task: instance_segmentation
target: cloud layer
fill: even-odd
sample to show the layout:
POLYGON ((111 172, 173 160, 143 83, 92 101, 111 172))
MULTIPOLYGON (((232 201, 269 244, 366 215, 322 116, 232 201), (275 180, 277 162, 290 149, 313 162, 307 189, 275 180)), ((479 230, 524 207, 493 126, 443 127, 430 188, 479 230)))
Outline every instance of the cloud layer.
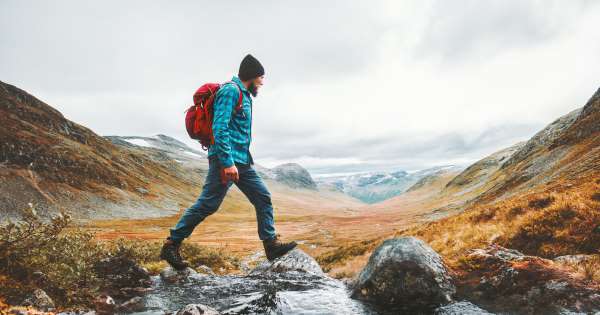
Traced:
POLYGON ((476 1, 286 2, 282 1, 240 2, 114 2, 58 1, 54 2, 4 1, 0 4, 0 79, 27 90, 63 112, 68 117, 104 135, 149 135, 164 133, 186 140, 182 114, 196 87, 205 82, 229 80, 245 53, 252 52, 266 67, 266 85, 255 102, 252 152, 258 162, 270 166, 289 161, 300 162, 316 173, 324 173, 384 169, 415 169, 444 164, 467 164, 494 151, 526 139, 554 119, 582 105, 598 86, 600 68, 600 3, 591 1, 476 1))

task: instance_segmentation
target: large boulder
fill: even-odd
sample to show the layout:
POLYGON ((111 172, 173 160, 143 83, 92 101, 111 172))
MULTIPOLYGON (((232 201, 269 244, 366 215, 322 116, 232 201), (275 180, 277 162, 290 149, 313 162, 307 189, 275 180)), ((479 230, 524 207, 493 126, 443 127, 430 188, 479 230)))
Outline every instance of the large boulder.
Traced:
POLYGON ((303 272, 319 276, 323 276, 324 274, 319 264, 309 255, 297 248, 289 252, 285 255, 276 259, 272 262, 265 260, 252 270, 249 274, 252 275, 256 275, 272 273, 283 273, 292 271, 303 272))
POLYGON ((421 240, 411 237, 403 237, 384 241, 371 255, 367 264, 360 274, 353 288, 352 296, 356 298, 370 302, 387 309, 396 309, 403 312, 430 312, 441 305, 449 303, 455 292, 455 288, 444 264, 440 256, 421 240))

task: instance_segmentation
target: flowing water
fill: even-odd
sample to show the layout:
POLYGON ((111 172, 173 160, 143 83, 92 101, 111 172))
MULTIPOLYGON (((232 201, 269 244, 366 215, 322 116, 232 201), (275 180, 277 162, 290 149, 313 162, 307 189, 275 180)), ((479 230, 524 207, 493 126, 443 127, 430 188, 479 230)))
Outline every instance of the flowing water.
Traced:
POLYGON ((295 250, 273 264, 265 262, 244 276, 220 276, 192 273, 173 283, 166 281, 160 277, 154 277, 153 291, 145 296, 145 311, 137 314, 163 314, 177 310, 188 304, 204 304, 213 308, 224 314, 363 314, 378 314, 371 307, 357 300, 350 298, 349 291, 345 284, 324 274, 316 262, 302 251, 295 250))

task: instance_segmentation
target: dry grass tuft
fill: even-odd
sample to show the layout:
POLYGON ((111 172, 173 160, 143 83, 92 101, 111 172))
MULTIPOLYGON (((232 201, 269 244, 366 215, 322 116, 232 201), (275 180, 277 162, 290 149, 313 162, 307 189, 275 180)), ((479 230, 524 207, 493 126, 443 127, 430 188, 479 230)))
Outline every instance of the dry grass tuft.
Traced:
POLYGON ((546 197, 532 200, 528 203, 528 206, 531 208, 542 209, 547 207, 551 205, 555 200, 556 199, 552 196, 550 196, 546 197))
POLYGON ((348 260, 358 256, 364 255, 366 253, 373 250, 379 242, 375 240, 366 240, 341 246, 331 251, 326 252, 316 257, 317 262, 321 265, 322 269, 326 272, 330 272, 333 267, 344 263, 348 260))
POLYGON ((456 264, 468 249, 482 248, 490 244, 495 244, 519 250, 527 254, 550 258, 563 255, 582 254, 594 254, 600 250, 600 227, 597 232, 595 228, 600 226, 600 207, 590 196, 599 189, 596 180, 578 185, 564 185, 569 189, 561 189, 536 191, 506 199, 492 204, 481 205, 475 204, 461 214, 399 232, 395 235, 413 235, 426 241, 452 264, 456 264))

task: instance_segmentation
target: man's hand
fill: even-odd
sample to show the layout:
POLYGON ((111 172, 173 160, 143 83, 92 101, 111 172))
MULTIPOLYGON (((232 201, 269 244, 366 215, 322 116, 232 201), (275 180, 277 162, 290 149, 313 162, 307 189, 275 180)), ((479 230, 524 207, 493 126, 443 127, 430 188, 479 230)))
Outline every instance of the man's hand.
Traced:
POLYGON ((226 168, 224 168, 224 173, 226 178, 235 182, 237 182, 239 179, 239 174, 236 166, 234 165, 231 166, 226 168))

